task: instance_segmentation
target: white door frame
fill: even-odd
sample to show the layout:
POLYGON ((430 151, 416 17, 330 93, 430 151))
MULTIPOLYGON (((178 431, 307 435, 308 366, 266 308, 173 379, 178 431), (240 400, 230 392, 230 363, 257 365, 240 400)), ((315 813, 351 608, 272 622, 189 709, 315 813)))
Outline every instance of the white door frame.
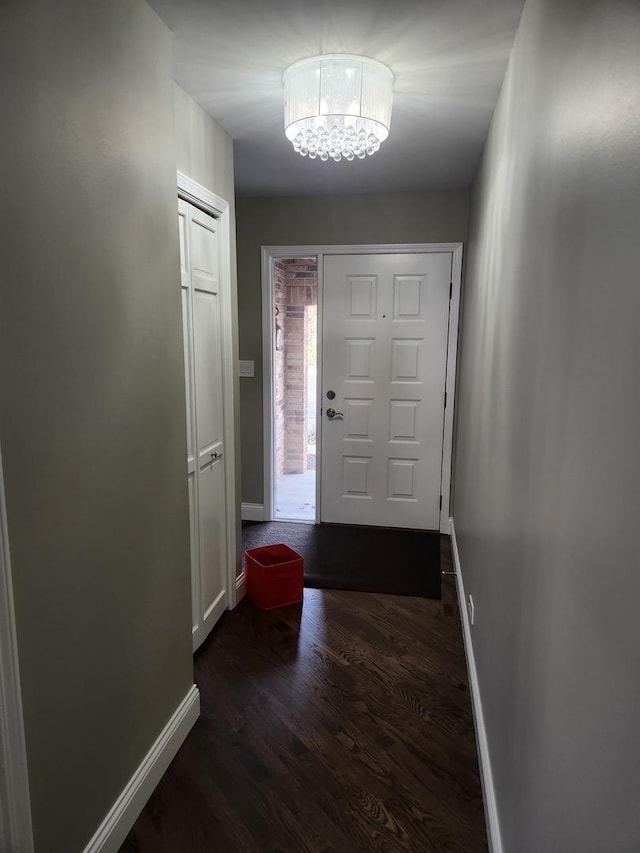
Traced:
POLYGON ((34 853, 30 796, 22 703, 10 557, 1 454, 0 455, 0 849, 23 853, 34 853))
POLYGON ((220 254, 222 345, 222 368, 224 411, 224 435, 225 449, 223 457, 224 462, 226 497, 227 561, 227 595, 228 609, 233 609, 238 601, 237 575, 238 561, 236 526, 235 449, 234 432, 234 380, 236 368, 233 352, 233 317, 230 288, 231 278, 231 255, 229 213, 229 203, 179 171, 177 175, 178 196, 214 217, 219 224, 220 254))
MULTIPOLYGON (((318 366, 316 419, 317 470, 322 471, 321 446, 322 332, 323 278, 324 255, 432 253, 452 253, 451 292, 447 343, 446 404, 444 411, 441 487, 442 501, 440 511, 439 528, 441 533, 449 533, 449 528, 456 366, 461 286, 462 242, 455 243, 350 245, 261 246, 262 281, 263 394, 264 520, 273 519, 274 457, 273 401, 274 397, 273 360, 274 339, 272 262, 277 259, 316 256, 318 260, 318 366)), ((319 522, 321 477, 316 476, 316 522, 319 522)))

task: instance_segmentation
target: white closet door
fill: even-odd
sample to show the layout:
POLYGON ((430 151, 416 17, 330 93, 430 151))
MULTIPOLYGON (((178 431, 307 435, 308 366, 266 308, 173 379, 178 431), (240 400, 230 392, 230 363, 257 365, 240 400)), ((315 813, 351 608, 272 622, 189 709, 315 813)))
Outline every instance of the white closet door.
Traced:
POLYGON ((195 423, 195 402, 193 392, 194 381, 193 370, 193 322, 189 241, 189 217, 190 205, 179 199, 179 213, 178 218, 179 236, 182 309, 185 374, 187 445, 187 468, 190 532, 192 605, 192 631, 194 638, 198 635, 200 624, 200 582, 198 506, 198 486, 197 479, 195 423))
POLYGON ((220 299, 219 250, 216 220, 181 200, 179 211, 187 399, 188 456, 187 461, 192 538, 191 544, 194 648, 199 646, 227 606, 227 577, 226 504, 224 461, 224 412, 222 366, 222 336, 220 299))

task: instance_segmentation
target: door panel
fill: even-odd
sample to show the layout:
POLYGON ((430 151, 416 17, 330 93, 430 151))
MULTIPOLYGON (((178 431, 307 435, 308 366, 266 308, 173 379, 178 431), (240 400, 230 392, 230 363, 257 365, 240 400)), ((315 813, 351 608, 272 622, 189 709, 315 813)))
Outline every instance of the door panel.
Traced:
POLYGON ((216 226, 215 220, 191 206, 191 224, 190 233, 191 255, 191 263, 193 282, 193 286, 201 289, 219 291, 219 256, 216 226))
POLYGON ((205 464, 214 453, 223 451, 223 419, 222 396, 221 340, 219 300, 218 293, 195 291, 193 297, 195 390, 196 396, 196 425, 199 465, 205 464))
POLYGON ((189 474, 195 470, 195 433, 192 410, 194 405, 192 390, 191 367, 193 361, 192 350, 192 323, 189 288, 183 286, 181 294, 182 300, 183 336, 185 375, 186 415, 187 443, 187 470, 189 474))
POLYGON ((227 605, 227 566, 226 495, 224 461, 224 411, 222 369, 222 333, 221 322, 218 237, 216 220, 181 200, 179 204, 179 229, 187 414, 187 466, 191 535, 193 640, 195 649, 200 645, 227 605))
POLYGON ((195 634, 199 629, 201 617, 200 610, 200 561, 199 556, 200 550, 199 541, 198 507, 197 475, 195 469, 188 473, 188 488, 190 535, 191 576, 192 598, 192 633, 195 634))
POLYGON ((218 459, 207 463, 199 471, 199 482, 200 559, 201 567, 201 613, 204 632, 208 632, 209 623, 214 624, 226 607, 226 540, 225 517, 221 510, 224 506, 224 473, 222 460, 218 459))
POLYGON ((322 472, 321 521, 428 529, 439 529, 439 517, 451 258, 451 253, 356 255, 325 256, 324 264, 322 472), (333 420, 327 417, 328 406, 337 411, 333 420), (330 403, 325 396, 330 389, 337 395, 330 403))

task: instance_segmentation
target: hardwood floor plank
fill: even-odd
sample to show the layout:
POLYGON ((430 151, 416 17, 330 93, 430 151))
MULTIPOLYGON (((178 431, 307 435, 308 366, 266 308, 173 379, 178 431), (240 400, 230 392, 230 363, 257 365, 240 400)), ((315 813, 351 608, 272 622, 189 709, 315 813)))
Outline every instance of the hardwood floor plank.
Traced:
MULTIPOLYGON (((473 723, 458 610, 450 579, 444 578, 442 602, 420 598, 306 589, 303 605, 264 612, 245 599, 235 611, 225 615, 195 658, 196 681, 201 691, 201 716, 121 848, 121 853, 372 853, 483 853, 487 850, 473 723)), ((443 537, 442 565, 446 570, 448 540, 443 537)))

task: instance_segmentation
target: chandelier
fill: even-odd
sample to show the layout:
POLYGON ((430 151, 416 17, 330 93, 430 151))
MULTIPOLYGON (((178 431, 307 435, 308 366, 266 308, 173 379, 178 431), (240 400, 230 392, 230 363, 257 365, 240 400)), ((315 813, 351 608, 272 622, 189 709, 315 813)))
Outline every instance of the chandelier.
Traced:
POLYGON ((389 133, 392 104, 392 71, 380 62, 365 57, 340 54, 331 54, 306 59, 291 65, 283 74, 285 109, 285 136, 292 142, 294 150, 303 156, 333 161, 362 159, 377 152, 389 133))

